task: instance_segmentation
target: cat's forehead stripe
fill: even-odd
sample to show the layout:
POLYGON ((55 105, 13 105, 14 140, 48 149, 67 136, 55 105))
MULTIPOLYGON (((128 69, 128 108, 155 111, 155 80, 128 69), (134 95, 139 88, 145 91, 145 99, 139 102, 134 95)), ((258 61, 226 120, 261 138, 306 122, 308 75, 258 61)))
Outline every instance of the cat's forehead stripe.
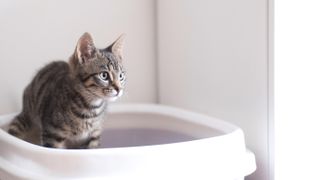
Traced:
POLYGON ((110 66, 111 67, 115 70, 119 70, 121 69, 118 62, 114 56, 113 54, 112 56, 112 54, 108 52, 104 52, 104 56, 108 61, 107 65, 105 67, 110 70, 111 70, 110 66))
POLYGON ((106 65, 101 65, 100 68, 104 70, 108 70, 108 66, 106 65))
POLYGON ((102 69, 111 71, 114 70, 118 70, 116 71, 120 70, 120 68, 119 64, 115 63, 111 61, 109 61, 107 65, 101 65, 100 68, 102 68, 102 69))

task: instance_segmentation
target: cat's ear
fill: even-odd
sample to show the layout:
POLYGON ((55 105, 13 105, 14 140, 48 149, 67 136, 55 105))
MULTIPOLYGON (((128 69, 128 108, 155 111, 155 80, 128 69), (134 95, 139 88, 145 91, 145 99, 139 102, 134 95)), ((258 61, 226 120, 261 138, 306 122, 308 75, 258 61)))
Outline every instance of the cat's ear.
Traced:
POLYGON ((115 55, 121 59, 119 60, 122 60, 123 54, 123 49, 125 34, 122 34, 117 40, 110 45, 107 49, 113 53, 115 55))
POLYGON ((78 41, 76 48, 75 55, 75 56, 78 60, 80 64, 82 64, 88 61, 94 57, 96 52, 96 49, 93 42, 92 38, 90 34, 86 32, 86 33, 83 34, 78 41))

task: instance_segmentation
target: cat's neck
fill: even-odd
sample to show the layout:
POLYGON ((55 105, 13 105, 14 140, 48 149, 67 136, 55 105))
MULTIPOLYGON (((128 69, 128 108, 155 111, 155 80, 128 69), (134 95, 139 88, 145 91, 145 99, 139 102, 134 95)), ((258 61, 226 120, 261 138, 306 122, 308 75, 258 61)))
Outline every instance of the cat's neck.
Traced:
POLYGON ((82 96, 81 97, 86 104, 92 107, 98 107, 102 105, 106 102, 105 99, 102 98, 96 95, 89 91, 84 87, 80 84, 74 84, 73 87, 74 91, 78 92, 76 93, 82 96))
POLYGON ((104 100, 100 98, 100 99, 91 100, 91 102, 89 102, 91 106, 96 107, 98 107, 102 105, 105 101, 104 100))

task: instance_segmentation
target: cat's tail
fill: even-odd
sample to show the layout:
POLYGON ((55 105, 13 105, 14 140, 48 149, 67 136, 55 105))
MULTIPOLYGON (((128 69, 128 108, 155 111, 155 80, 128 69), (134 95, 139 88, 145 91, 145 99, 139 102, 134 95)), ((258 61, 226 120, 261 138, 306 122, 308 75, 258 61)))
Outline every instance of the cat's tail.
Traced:
POLYGON ((8 133, 21 139, 25 139, 27 135, 31 128, 31 121, 22 113, 18 115, 13 119, 13 120, 9 126, 8 133))

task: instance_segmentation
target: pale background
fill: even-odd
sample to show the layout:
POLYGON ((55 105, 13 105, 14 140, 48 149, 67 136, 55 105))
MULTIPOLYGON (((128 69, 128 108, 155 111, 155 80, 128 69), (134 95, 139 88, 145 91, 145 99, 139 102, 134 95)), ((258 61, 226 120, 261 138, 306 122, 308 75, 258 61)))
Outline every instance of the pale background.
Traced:
POLYGON ((319 168, 320 156, 320 133, 319 129, 320 125, 320 25, 319 21, 320 17, 320 1, 308 0, 301 1, 297 0, 278 0, 274 2, 275 4, 275 54, 274 69, 275 79, 274 83, 275 91, 275 135, 276 139, 275 148, 275 180, 320 180, 319 168))
POLYGON ((5 0, 0 2, 0 55, 1 59, 0 72, 1 72, 0 81, 1 87, 0 92, 0 113, 3 114, 18 110, 21 106, 22 91, 32 78, 37 70, 52 60, 67 60, 74 51, 77 42, 80 36, 85 32, 90 32, 94 38, 96 46, 102 48, 107 47, 123 33, 127 34, 126 35, 124 54, 128 77, 127 91, 122 101, 127 102, 156 102, 156 97, 155 64, 156 58, 155 39, 154 2, 149 0, 137 0, 133 1, 121 0, 110 0, 106 1, 100 0, 85 1, 71 0, 66 1, 30 0, 26 1, 22 0, 5 0))
POLYGON ((183 0, 131 0, 54 1, 32 0, 27 1, 19 0, 1 0, 0 8, 0 115, 20 110, 22 91, 38 69, 53 59, 67 59, 73 52, 76 42, 83 32, 87 31, 91 33, 98 47, 106 47, 122 33, 127 34, 124 52, 126 66, 128 73, 128 86, 121 102, 159 103, 172 105, 214 116, 233 123, 241 127, 245 131, 248 147, 256 154, 258 167, 257 171, 246 179, 263 180, 269 180, 269 158, 268 85, 268 45, 268 0, 222 0, 218 1, 206 0, 189 1, 183 0))

